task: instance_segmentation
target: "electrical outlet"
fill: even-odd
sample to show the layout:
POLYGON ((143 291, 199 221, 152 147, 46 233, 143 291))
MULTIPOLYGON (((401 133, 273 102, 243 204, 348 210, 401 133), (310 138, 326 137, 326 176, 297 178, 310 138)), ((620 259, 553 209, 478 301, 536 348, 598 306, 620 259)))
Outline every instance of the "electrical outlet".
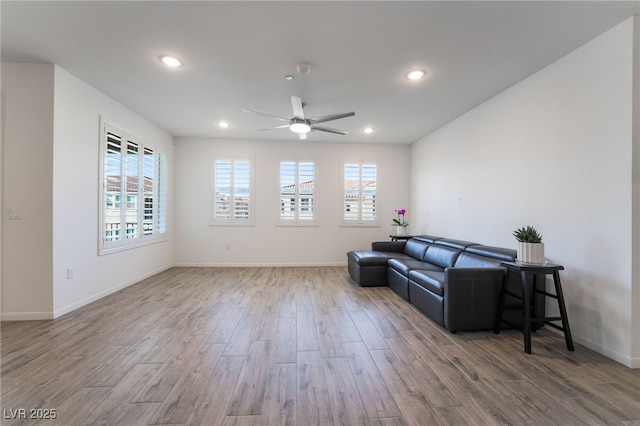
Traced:
POLYGON ((67 266, 67 279, 73 279, 75 271, 73 267, 69 266, 68 268, 67 266))
POLYGON ((457 201, 458 203, 462 203, 462 194, 458 194, 457 197, 457 201))

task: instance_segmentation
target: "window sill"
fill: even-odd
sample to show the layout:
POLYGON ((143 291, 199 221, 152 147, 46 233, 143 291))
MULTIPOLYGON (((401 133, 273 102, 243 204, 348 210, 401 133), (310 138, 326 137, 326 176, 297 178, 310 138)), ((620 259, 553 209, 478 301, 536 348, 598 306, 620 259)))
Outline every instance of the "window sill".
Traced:
POLYGON ((98 255, 100 256, 129 250, 164 242, 168 242, 168 237, 166 234, 161 236, 155 237, 150 237, 137 242, 132 242, 111 247, 106 247, 108 248, 100 247, 98 255))
POLYGON ((254 223, 250 222, 252 223, 210 223, 209 226, 212 227, 255 227, 254 223))
POLYGON ((319 227, 319 225, 315 222, 311 223, 299 222, 286 223, 280 222, 275 225, 277 227, 319 227))

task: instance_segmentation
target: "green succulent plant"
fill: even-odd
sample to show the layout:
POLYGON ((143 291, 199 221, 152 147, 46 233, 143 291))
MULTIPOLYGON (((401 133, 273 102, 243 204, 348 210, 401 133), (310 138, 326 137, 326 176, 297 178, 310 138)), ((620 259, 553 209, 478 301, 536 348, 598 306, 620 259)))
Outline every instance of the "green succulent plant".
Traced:
POLYGON ((518 229, 513 232, 513 234, 517 241, 521 242, 534 243, 542 243, 542 237, 536 229, 531 226, 527 226, 518 229))

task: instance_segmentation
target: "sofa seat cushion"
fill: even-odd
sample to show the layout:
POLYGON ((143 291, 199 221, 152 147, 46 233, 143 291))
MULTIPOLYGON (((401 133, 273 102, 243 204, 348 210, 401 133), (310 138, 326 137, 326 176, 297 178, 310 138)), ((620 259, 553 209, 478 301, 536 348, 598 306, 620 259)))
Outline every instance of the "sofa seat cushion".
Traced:
POLYGON ((410 260, 415 260, 415 259, 408 255, 403 253, 391 252, 382 252, 382 254, 386 255, 388 259, 410 260))
POLYGON ((362 266, 369 266, 386 265, 388 258, 385 254, 375 251, 351 251, 347 253, 348 259, 354 261, 358 264, 362 266))
POLYGON ((429 270, 434 270, 443 271, 443 269, 437 266, 426 263, 420 260, 411 258, 407 259, 389 259, 387 266, 399 272, 403 275, 408 277, 409 271, 414 269, 429 270))
POLYGON ((409 272, 409 280, 432 292, 441 296, 444 296, 444 291, 445 271, 419 270, 413 270, 409 272))

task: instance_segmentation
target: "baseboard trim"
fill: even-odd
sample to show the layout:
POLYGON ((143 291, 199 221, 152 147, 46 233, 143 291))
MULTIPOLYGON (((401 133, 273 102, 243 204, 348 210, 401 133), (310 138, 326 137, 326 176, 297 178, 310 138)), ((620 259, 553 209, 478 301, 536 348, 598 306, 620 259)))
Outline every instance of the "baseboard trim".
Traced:
MULTIPOLYGON (((640 368, 640 358, 627 355, 611 349, 602 345, 592 340, 587 339, 583 339, 578 336, 572 335, 574 343, 579 344, 625 366, 631 368, 640 368)), ((548 327, 544 328, 559 335, 564 336, 564 332, 548 327)))
POLYGON ((347 266, 347 262, 315 262, 311 263, 178 263, 174 264, 174 267, 324 267, 343 266, 347 266))
POLYGON ((112 287, 72 303, 66 306, 51 312, 3 312, 0 316, 0 321, 19 321, 42 320, 50 320, 58 318, 77 309, 102 298, 141 281, 145 279, 174 267, 174 265, 168 265, 119 284, 112 287))
POLYGON ((49 320, 54 319, 53 313, 51 312, 3 312, 0 318, 1 321, 22 321, 45 320, 49 320))
POLYGON ((56 310, 53 313, 53 319, 58 318, 79 308, 109 295, 132 285, 152 276, 165 271, 173 267, 175 265, 170 265, 158 269, 122 283, 110 288, 75 302, 64 307, 56 310))
POLYGON ((628 355, 610 349, 601 345, 596 345, 589 341, 584 341, 580 338, 576 339, 574 338, 575 342, 584 346, 609 358, 627 367, 632 368, 640 368, 640 358, 634 358, 628 355))

